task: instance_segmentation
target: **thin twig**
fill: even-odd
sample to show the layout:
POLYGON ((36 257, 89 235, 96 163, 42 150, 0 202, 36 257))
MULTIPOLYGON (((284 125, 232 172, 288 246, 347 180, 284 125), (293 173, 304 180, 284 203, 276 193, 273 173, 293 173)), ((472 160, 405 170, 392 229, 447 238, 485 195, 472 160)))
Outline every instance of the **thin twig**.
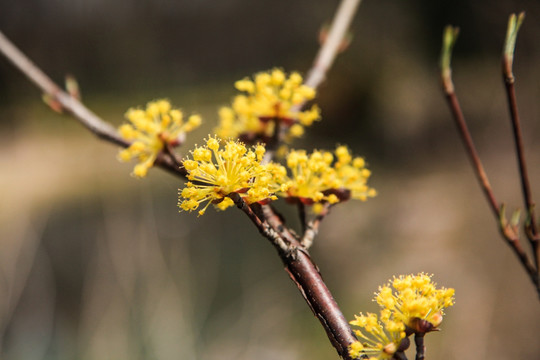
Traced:
POLYGON ((307 227, 303 233, 302 240, 301 238, 301 243, 304 248, 309 249, 312 244, 315 237, 318 233, 320 224, 329 212, 331 204, 327 203, 323 205, 322 213, 317 214, 315 218, 307 224, 307 227))
POLYGON ((291 252, 291 246, 281 237, 279 233, 274 230, 267 222, 260 219, 246 202, 242 198, 238 193, 231 193, 229 196, 233 201, 238 208, 243 211, 257 228, 261 234, 269 240, 273 245, 277 247, 279 251, 287 254, 291 252))
POLYGON ((115 129, 109 124, 103 121, 83 105, 77 100, 64 91, 57 85, 42 71, 8 39, 0 31, 0 51, 25 75, 46 94, 58 102, 62 107, 62 109, 70 113, 79 120, 82 124, 99 137, 125 147, 129 145, 126 141, 119 137, 115 129))
POLYGON ((525 14, 523 12, 518 15, 512 14, 509 19, 506 39, 504 47, 502 63, 502 71, 507 97, 515 144, 519 167, 520 176, 525 207, 528 214, 528 218, 525 224, 526 233, 532 247, 537 270, 540 270, 539 237, 535 214, 535 204, 532 197, 525 155, 520 119, 517 104, 515 89, 515 78, 513 72, 513 63, 516 39, 520 27, 524 19, 525 14))
POLYGON ((448 104, 453 116, 466 149, 467 154, 472 163, 475 174, 486 197, 498 224, 503 237, 519 259, 534 285, 540 297, 540 289, 538 273, 536 268, 531 262, 527 254, 522 247, 520 241, 518 233, 511 224, 507 224, 504 213, 497 201, 481 162, 477 151, 468 128, 456 94, 454 88, 450 63, 452 49, 458 33, 458 29, 448 26, 445 30, 443 37, 443 46, 441 54, 441 75, 442 85, 448 104))
POLYGON ((328 71, 332 65, 337 55, 356 12, 361 0, 342 0, 335 14, 326 39, 322 45, 315 59, 313 66, 307 74, 305 84, 315 89, 325 80, 328 71))
POLYGON ((453 28, 449 25, 445 30, 443 41, 443 49, 441 59, 441 77, 443 90, 464 144, 478 180, 491 207, 493 213, 498 222, 500 214, 500 206, 496 199, 481 161, 473 141, 462 111, 456 94, 454 88, 452 77, 452 70, 450 66, 450 60, 452 48, 458 35, 458 28, 453 28))
POLYGON ((406 356, 405 352, 401 351, 399 351, 393 354, 392 360, 408 360, 406 356))
MULTIPOLYGON (((60 105, 62 111, 67 112, 75 118, 90 131, 99 138, 122 147, 128 147, 131 143, 120 137, 115 128, 100 118, 90 110, 76 98, 64 91, 55 83, 24 54, 0 31, 0 53, 2 53, 33 83, 54 101, 60 105)), ((156 161, 157 165, 178 176, 185 177, 186 173, 184 169, 177 166, 177 159, 169 154, 160 153, 156 161)))
MULTIPOLYGON (((360 4, 362 0, 342 0, 335 14, 328 31, 328 35, 319 50, 316 56, 312 66, 307 72, 304 84, 316 90, 325 79, 328 72, 336 58, 344 41, 345 37, 360 4)), ((275 129, 275 134, 280 141, 285 137, 287 127, 280 127, 275 129)), ((274 155, 275 146, 266 152, 264 162, 270 161, 274 155)), ((292 107, 291 112, 300 111, 305 104, 305 101, 292 107)))

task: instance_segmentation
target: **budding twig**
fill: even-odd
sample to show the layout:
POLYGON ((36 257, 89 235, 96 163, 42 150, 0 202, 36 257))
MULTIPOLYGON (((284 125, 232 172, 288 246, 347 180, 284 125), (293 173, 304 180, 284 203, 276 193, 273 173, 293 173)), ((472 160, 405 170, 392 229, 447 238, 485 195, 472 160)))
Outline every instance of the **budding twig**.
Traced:
POLYGON ((513 72, 513 61, 517 34, 525 16, 524 11, 517 16, 513 13, 509 19, 506 39, 505 42, 502 63, 502 71, 507 97, 515 144, 525 207, 528 213, 528 218, 525 224, 525 231, 532 247, 535 261, 536 268, 540 270, 539 235, 535 217, 535 204, 532 198, 532 194, 530 186, 524 150, 523 140, 515 90, 515 78, 513 72))
MULTIPOLYGON (((452 113, 455 122, 466 149, 466 152, 470 159, 477 178, 500 228, 501 233, 506 242, 517 256, 530 278, 540 297, 540 287, 538 273, 538 268, 530 261, 529 257, 521 245, 519 234, 512 225, 507 222, 503 210, 504 206, 498 203, 490 184, 486 173, 484 169, 468 128, 456 94, 452 78, 451 59, 451 55, 454 44, 458 34, 458 29, 450 26, 446 26, 443 36, 443 44, 440 61, 442 86, 449 107, 452 113)), ((510 63, 509 72, 512 84, 513 82, 513 75, 511 75, 511 62, 510 63)), ((515 110, 517 115, 517 106, 510 105, 511 111, 515 110)), ((513 49, 512 56, 507 59, 511 61, 513 57, 513 49)))
POLYGON ((443 37, 443 46, 440 63, 441 67, 441 76, 442 86, 449 106, 452 113, 462 139, 466 148, 469 158, 472 163, 475 173, 494 214, 498 220, 500 207, 496 199, 485 171, 473 141, 457 97, 452 79, 451 58, 452 49, 455 43, 459 30, 448 25, 445 29, 443 37))
MULTIPOLYGON (((56 104, 62 112, 69 113, 91 132, 99 138, 122 147, 128 147, 131 143, 120 137, 115 128, 100 118, 90 110, 75 97, 64 91, 55 83, 23 53, 0 31, 0 52, 32 82, 43 91, 50 101, 56 104)), ((156 161, 157 165, 178 176, 185 177, 186 173, 184 169, 176 165, 177 160, 169 154, 160 153, 156 161)))

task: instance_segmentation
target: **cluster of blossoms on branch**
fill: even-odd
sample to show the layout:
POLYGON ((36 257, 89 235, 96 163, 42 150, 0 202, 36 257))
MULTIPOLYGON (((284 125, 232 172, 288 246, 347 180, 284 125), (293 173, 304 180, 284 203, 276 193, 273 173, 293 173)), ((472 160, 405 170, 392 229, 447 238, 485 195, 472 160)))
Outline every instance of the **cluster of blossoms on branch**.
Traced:
POLYGON ((199 127, 202 121, 200 115, 191 115, 185 123, 181 110, 172 108, 170 102, 166 100, 158 100, 147 103, 146 109, 137 109, 131 108, 126 112, 125 117, 129 122, 120 126, 119 130, 120 134, 123 138, 132 142, 128 148, 120 151, 118 156, 121 161, 128 161, 133 158, 137 159, 139 163, 134 168, 133 175, 137 177, 142 177, 146 176, 148 171, 153 165, 159 153, 169 147, 175 147, 181 145, 185 138, 185 134, 199 127))
POLYGON ((192 152, 192 159, 184 160, 183 165, 188 173, 188 181, 185 188, 179 193, 184 200, 179 203, 180 208, 187 211, 196 210, 202 202, 207 204, 198 213, 202 215, 210 203, 223 210, 235 204, 228 196, 234 193, 238 193, 247 204, 277 199, 274 194, 280 186, 274 181, 274 168, 269 164, 260 164, 266 151, 263 145, 256 146, 252 149, 248 149, 243 143, 236 141, 228 141, 221 149, 219 138, 209 137, 206 141, 206 145, 195 148, 192 152))
POLYGON ((230 107, 222 107, 219 111, 220 122, 215 131, 218 136, 225 139, 232 138, 237 138, 250 143, 260 142, 267 143, 274 137, 280 134, 284 134, 283 140, 288 143, 304 134, 304 127, 311 126, 313 122, 320 119, 320 111, 317 105, 313 105, 310 109, 301 112, 299 108, 306 102, 314 99, 316 90, 303 84, 303 77, 295 71, 288 76, 280 69, 274 69, 268 72, 261 72, 255 75, 252 80, 246 78, 235 82, 235 88, 243 93, 235 96, 230 107))
POLYGON ((443 319, 444 309, 454 304, 454 288, 445 288, 437 289, 436 283, 432 282, 430 275, 422 273, 416 275, 397 276, 386 285, 380 287, 374 299, 381 308, 379 317, 375 314, 371 313, 356 315, 351 324, 362 329, 354 332, 361 341, 350 344, 349 353, 352 358, 389 359, 395 358, 395 354, 406 350, 409 345, 408 337, 413 334, 422 336, 426 333, 437 330, 443 319))
POLYGON ((316 151, 309 155, 303 150, 289 152, 286 158, 287 167, 275 162, 261 163, 266 149, 260 144, 249 150, 242 142, 230 140, 225 142, 222 150, 218 138, 210 136, 206 141, 206 145, 196 147, 192 152, 192 159, 184 160, 183 165, 188 173, 188 181, 185 188, 180 191, 180 197, 184 199, 179 204, 180 208, 186 211, 198 210, 200 204, 206 203, 203 209, 199 211, 200 216, 204 213, 209 204, 213 204, 218 208, 223 210, 233 205, 233 201, 228 197, 235 192, 248 204, 263 203, 282 197, 293 203, 301 202, 306 205, 315 205, 313 210, 316 214, 324 203, 334 204, 352 198, 362 200, 375 196, 376 192, 366 184, 371 172, 366 169, 362 158, 352 158, 347 148, 340 145, 335 151, 336 157, 330 152, 316 151))
MULTIPOLYGON (((254 80, 244 79, 237 82, 234 87, 246 94, 236 96, 231 107, 220 109, 220 123, 215 135, 208 135, 203 145, 197 146, 183 160, 180 165, 185 171, 187 182, 179 192, 179 208, 184 211, 197 211, 202 216, 210 205, 221 210, 237 205, 266 204, 279 198, 301 207, 310 206, 313 213, 319 214, 332 205, 351 199, 364 201, 376 195, 376 191, 366 184, 371 174, 362 157, 354 157, 346 146, 337 146, 334 151, 315 150, 310 153, 304 150, 284 149, 280 163, 274 151, 280 143, 287 143, 294 137, 302 135, 304 128, 320 118, 319 108, 314 104, 310 110, 301 111, 301 106, 315 97, 315 90, 303 84, 300 74, 292 73, 287 77, 279 68, 254 75, 254 80)), ((396 277, 388 284, 380 287, 374 300, 381 306, 380 316, 371 313, 357 315, 351 324, 360 327, 355 333, 361 341, 355 341, 349 347, 349 355, 353 358, 386 359, 397 358, 409 347, 408 337, 413 334, 423 337, 425 333, 436 330, 442 321, 443 309, 453 305, 454 289, 437 289, 430 276, 422 274, 396 277)), ((145 110, 131 109, 125 114, 130 123, 120 126, 120 135, 133 143, 118 155, 121 160, 138 159, 139 163, 135 166, 134 175, 144 177, 160 153, 184 142, 185 134, 199 126, 202 121, 198 115, 191 116, 185 123, 180 110, 172 108, 167 100, 159 100, 148 104, 145 110)))
MULTIPOLYGON (((235 96, 231 107, 224 107, 219 111, 220 123, 214 136, 208 136, 204 145, 195 147, 182 163, 187 173, 188 182, 180 192, 179 207, 185 211, 193 211, 203 207, 197 212, 202 216, 210 204, 221 210, 226 209, 234 204, 230 196, 237 193, 247 205, 258 203, 263 204, 281 197, 291 203, 311 206, 314 213, 321 212, 325 204, 332 205, 352 198, 363 201, 376 195, 376 191, 367 185, 371 172, 366 168, 364 158, 353 157, 346 146, 338 146, 334 152, 316 150, 309 154, 304 150, 283 150, 284 165, 264 158, 267 149, 302 135, 305 127, 320 119, 320 109, 314 104, 309 110, 300 111, 303 105, 315 97, 315 90, 305 85, 300 74, 294 72, 287 76, 281 69, 274 69, 256 74, 252 80, 246 78, 235 83, 235 88, 245 94, 235 96)), ((135 157, 139 161, 134 170, 134 175, 144 177, 161 151, 167 151, 183 142, 186 133, 198 127, 202 121, 198 115, 191 116, 187 122, 183 122, 181 110, 171 108, 169 101, 161 100, 148 103, 146 110, 131 109, 125 114, 130 123, 120 126, 120 134, 133 144, 120 152, 119 158, 125 161, 135 157)))

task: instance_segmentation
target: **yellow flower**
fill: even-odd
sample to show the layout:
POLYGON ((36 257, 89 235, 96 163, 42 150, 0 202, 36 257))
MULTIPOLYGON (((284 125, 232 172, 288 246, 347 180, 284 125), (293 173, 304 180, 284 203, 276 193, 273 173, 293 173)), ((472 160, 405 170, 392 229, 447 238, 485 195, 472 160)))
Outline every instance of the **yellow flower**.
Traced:
POLYGON ((236 141, 227 141, 221 150, 220 140, 216 137, 209 137, 206 141, 206 145, 195 148, 192 152, 192 160, 188 159, 183 162, 184 166, 188 173, 188 181, 185 188, 180 191, 181 200, 178 204, 182 210, 191 211, 198 209, 201 204, 206 202, 204 208, 199 211, 199 216, 203 214, 211 203, 216 205, 219 209, 223 210, 235 204, 228 196, 233 193, 239 194, 247 204, 266 201, 276 199, 274 192, 279 189, 273 177, 282 172, 276 164, 266 165, 260 164, 265 152, 265 148, 261 144, 249 150, 243 143, 236 141))
POLYGON ((350 345, 349 348, 349 356, 353 358, 357 358, 361 356, 362 355, 362 351, 364 348, 361 342, 357 341, 356 341, 350 345))
POLYGON ((145 110, 130 108, 125 115, 129 123, 126 123, 120 126, 119 133, 123 138, 132 142, 129 147, 120 151, 117 157, 122 161, 128 161, 133 158, 137 159, 139 163, 135 167, 133 173, 136 177, 145 177, 149 168, 152 167, 157 156, 166 144, 173 147, 181 144, 185 138, 185 134, 200 126, 202 118, 198 115, 193 115, 189 117, 187 122, 183 122, 183 113, 178 109, 173 109, 168 100, 158 100, 148 103, 145 110))
POLYGON ((355 319, 349 324, 362 328, 362 330, 354 330, 355 334, 361 340, 352 344, 349 348, 350 357, 357 358, 361 356, 366 356, 370 359, 391 359, 396 351, 400 348, 402 340, 406 338, 405 327, 402 323, 395 322, 391 320, 379 321, 376 314, 368 313, 364 316, 361 312, 360 315, 355 315, 355 319))
POLYGON ((454 305, 454 289, 447 289, 445 288, 437 289, 435 283, 431 281, 431 276, 423 273, 416 275, 402 275, 394 279, 388 284, 380 287, 375 299, 379 305, 387 310, 388 317, 401 322, 416 332, 429 332, 441 324, 444 313, 444 308, 454 305), (396 291, 393 292, 391 287, 396 291))
POLYGON ((292 138, 303 136, 303 127, 309 126, 315 121, 320 119, 320 109, 315 105, 304 111, 298 111, 294 108, 314 98, 316 93, 314 89, 303 84, 303 80, 300 74, 294 72, 287 76, 281 69, 274 69, 269 71, 256 74, 253 79, 246 78, 235 83, 236 89, 244 93, 235 97, 231 107, 224 107, 219 111, 220 123, 215 132, 222 138, 240 138, 255 142, 257 141, 268 142, 274 135, 276 129, 284 130, 285 140, 290 142, 292 138))
POLYGON ((402 341, 412 333, 421 334, 435 330, 442 320, 443 309, 454 304, 454 289, 436 288, 436 284, 431 281, 431 276, 421 273, 417 275, 402 275, 392 280, 390 284, 379 287, 379 291, 376 295, 375 300, 381 308, 380 319, 373 313, 361 314, 349 323, 363 329, 354 331, 361 342, 350 344, 349 353, 352 358, 366 357, 370 359, 391 359, 396 351, 405 351, 409 345, 407 341, 402 341), (397 292, 393 293, 391 286, 397 292))
MULTIPOLYGON (((305 150, 292 150, 285 156, 290 175, 282 179, 287 188, 287 192, 281 192, 280 195, 293 200, 297 200, 307 205, 317 205, 326 202, 332 204, 352 198, 364 201, 376 195, 376 191, 366 185, 371 172, 365 168, 365 161, 361 158, 352 158, 347 147, 341 146, 335 150, 335 155, 327 151, 315 151, 308 155, 305 150)), ((319 209, 319 206, 315 206, 314 210, 319 209)))

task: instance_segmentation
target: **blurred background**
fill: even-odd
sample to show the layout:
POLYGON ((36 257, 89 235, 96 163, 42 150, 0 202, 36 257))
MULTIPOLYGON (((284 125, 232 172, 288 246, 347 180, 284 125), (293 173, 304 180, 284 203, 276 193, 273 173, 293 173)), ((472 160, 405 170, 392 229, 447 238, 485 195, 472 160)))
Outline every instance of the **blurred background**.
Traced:
MULTIPOLYGON (((177 189, 183 185, 178 179, 154 169, 144 181, 129 177, 133 164, 118 163, 115 147, 97 140, 70 117, 55 114, 42 103, 40 93, 4 59, 0 58, 0 356, 7 360, 118 359, 337 359, 323 330, 288 277, 275 251, 238 211, 209 212, 203 217, 177 212, 177 189)), ((311 252, 348 319, 358 312, 379 311, 371 300, 376 289, 394 275, 421 272, 433 273, 436 283, 456 289, 456 305, 448 310, 441 331, 426 338, 429 359, 539 359, 540 306, 534 289, 515 257, 499 236, 495 221, 477 185, 440 90, 437 71, 441 34, 446 23, 461 27, 453 63, 457 91, 496 194, 512 210, 522 205, 500 70, 500 56, 509 13, 525 10, 528 14, 518 39, 515 66, 518 97, 534 195, 539 199, 540 123, 540 4, 536 1, 363 1, 352 27, 353 40, 348 50, 339 57, 317 96, 324 120, 308 129, 296 147, 332 149, 336 144, 348 144, 356 155, 364 155, 373 173, 371 184, 380 194, 366 203, 349 202, 335 208, 324 222, 311 252)), ((317 35, 322 25, 331 20, 338 1, 208 1, 0 0, 0 29, 59 84, 67 72, 77 76, 86 106, 117 127, 127 109, 164 96, 188 113, 202 113, 204 126, 190 135, 184 152, 213 130, 219 106, 226 105, 234 95, 233 81, 274 66, 306 72, 318 49, 317 35)), ((294 213, 283 204, 282 209, 295 227, 294 213)))

